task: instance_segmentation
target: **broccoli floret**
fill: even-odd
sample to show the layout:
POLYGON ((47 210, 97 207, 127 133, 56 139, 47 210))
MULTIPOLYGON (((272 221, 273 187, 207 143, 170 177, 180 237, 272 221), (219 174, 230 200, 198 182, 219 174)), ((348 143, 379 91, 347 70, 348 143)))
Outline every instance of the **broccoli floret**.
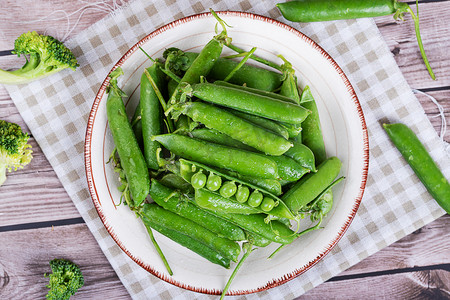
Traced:
POLYGON ((49 279, 49 283, 46 287, 51 288, 45 298, 51 300, 63 300, 68 299, 77 292, 78 289, 84 285, 84 278, 80 269, 77 265, 72 262, 68 260, 62 259, 55 259, 50 261, 50 265, 53 273, 48 275, 49 279))
POLYGON ((20 69, 12 71, 7 71, 0 69, 0 83, 5 84, 23 84, 55 73, 67 68, 74 70, 79 66, 75 57, 72 52, 59 41, 53 37, 41 35, 35 32, 27 32, 18 37, 15 42, 13 54, 29 56, 25 64, 20 69))
POLYGON ((13 170, 21 169, 31 161, 32 155, 31 145, 27 144, 29 137, 28 133, 24 133, 19 125, 2 120, 0 120, 0 187, 6 179, 6 169, 10 172, 13 170))

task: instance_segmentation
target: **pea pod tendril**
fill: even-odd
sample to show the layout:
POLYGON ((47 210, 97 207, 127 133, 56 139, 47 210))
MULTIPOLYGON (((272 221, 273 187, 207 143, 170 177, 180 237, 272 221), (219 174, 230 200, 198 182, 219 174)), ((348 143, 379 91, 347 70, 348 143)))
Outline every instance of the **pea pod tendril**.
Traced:
POLYGON ((410 13, 414 22, 416 36, 422 58, 431 77, 434 81, 436 79, 435 75, 431 68, 423 46, 419 28, 419 13, 418 0, 416 0, 417 16, 408 4, 394 0, 361 1, 347 0, 336 0, 332 1, 326 0, 299 0, 280 3, 276 5, 282 14, 287 20, 295 22, 312 22, 361 18, 383 16, 392 14, 395 20, 401 19, 403 22, 405 13, 410 13))

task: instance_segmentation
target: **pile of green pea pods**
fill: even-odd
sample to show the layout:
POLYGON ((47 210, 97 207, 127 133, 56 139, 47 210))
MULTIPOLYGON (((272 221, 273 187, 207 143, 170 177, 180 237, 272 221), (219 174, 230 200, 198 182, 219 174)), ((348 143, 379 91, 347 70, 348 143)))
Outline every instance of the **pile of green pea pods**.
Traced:
POLYGON ((248 63, 246 59, 259 58, 244 52, 242 62, 220 56, 225 45, 233 48, 225 26, 220 19, 216 16, 223 29, 206 44, 200 53, 185 52, 174 48, 167 49, 161 59, 154 60, 142 75, 140 89, 140 102, 131 120, 126 116, 122 92, 116 80, 123 72, 119 67, 112 72, 108 89, 107 112, 110 128, 116 148, 112 156, 121 178, 123 196, 126 204, 140 216, 167 267, 171 271, 152 234, 153 229, 214 263, 229 269, 231 262, 237 262, 241 252, 247 257, 253 247, 265 247, 273 242, 283 246, 290 244, 302 234, 318 228, 323 217, 330 211, 333 202, 332 187, 343 178, 336 179, 340 173, 341 163, 337 157, 327 157, 316 104, 309 88, 299 89, 294 71, 290 63, 283 58, 283 64, 273 71, 248 63), (313 223, 306 231, 298 232, 298 224, 308 214, 313 223))

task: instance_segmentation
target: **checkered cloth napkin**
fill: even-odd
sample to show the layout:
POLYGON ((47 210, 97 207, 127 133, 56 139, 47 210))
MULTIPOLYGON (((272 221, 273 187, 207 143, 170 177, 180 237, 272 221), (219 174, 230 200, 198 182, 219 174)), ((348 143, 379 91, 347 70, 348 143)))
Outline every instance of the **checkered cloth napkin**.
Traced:
MULTIPOLYGON (((370 166, 366 190, 359 210, 349 229, 334 249, 312 269, 283 285, 262 292, 241 297, 253 299, 259 297, 279 299, 290 299, 302 294, 406 235, 443 215, 444 211, 436 204, 388 139, 381 126, 384 121, 396 122, 400 121, 409 125, 424 143, 446 176, 450 178, 450 164, 443 145, 402 75, 372 19, 304 24, 289 24, 309 36, 324 48, 337 62, 347 75, 356 91, 365 114, 370 140, 370 166)), ((168 22, 193 14, 207 11, 210 7, 216 10, 232 10, 253 12, 285 22, 272 1, 244 0, 239 1, 199 0, 180 1, 168 0, 155 2, 136 0, 92 26, 66 43, 78 58, 81 66, 76 72, 65 71, 25 86, 7 86, 8 91, 21 114, 98 243, 133 299, 156 298, 171 299, 212 298, 176 287, 151 275, 132 261, 116 244, 109 235, 97 214, 89 195, 85 175, 83 156, 86 125, 91 106, 101 83, 117 60, 133 45, 150 32, 168 22)))

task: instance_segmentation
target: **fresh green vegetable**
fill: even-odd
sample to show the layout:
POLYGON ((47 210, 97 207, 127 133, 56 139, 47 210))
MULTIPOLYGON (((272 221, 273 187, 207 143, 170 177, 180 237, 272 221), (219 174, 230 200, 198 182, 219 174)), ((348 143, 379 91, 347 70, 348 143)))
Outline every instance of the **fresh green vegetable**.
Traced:
POLYGON ((79 66, 75 57, 72 52, 59 41, 53 37, 41 35, 35 32, 27 32, 18 37, 15 42, 13 54, 28 56, 25 64, 19 69, 12 71, 7 71, 0 69, 0 84, 22 84, 54 74, 67 68, 74 70, 79 66))
POLYGON ((423 145, 411 129, 403 124, 398 123, 396 124, 383 124, 383 126, 391 140, 405 159, 431 195, 446 212, 450 214, 450 185, 448 181, 442 173, 423 145))
POLYGON ((302 106, 310 110, 312 112, 309 116, 302 124, 302 128, 301 139, 302 143, 310 149, 314 153, 315 161, 316 165, 321 164, 327 157, 323 137, 319 115, 316 103, 310 90, 309 86, 306 86, 303 91, 301 95, 300 102, 302 106))
MULTIPOLYGON (((144 149, 143 153, 149 169, 158 170, 159 166, 158 165, 156 152, 160 146, 158 142, 150 140, 152 136, 163 133, 161 128, 162 120, 161 107, 159 99, 155 91, 146 74, 145 73, 141 75, 140 96, 141 122, 144 149)), ((157 88, 161 91, 164 85, 164 75, 160 70, 159 62, 155 62, 150 67, 146 69, 151 78, 155 83, 157 88)))
POLYGON ((216 234, 205 228, 197 223, 161 207, 155 203, 149 204, 145 203, 143 207, 142 212, 146 219, 146 221, 153 229, 153 224, 158 224, 165 228, 179 232, 181 234, 187 235, 221 254, 226 258, 236 262, 241 250, 239 244, 228 239, 220 237, 216 234))
POLYGON ((120 164, 124 171, 132 198, 133 202, 127 204, 132 208, 136 208, 140 206, 148 195, 150 180, 146 162, 135 137, 126 113, 125 107, 122 98, 124 94, 117 84, 117 79, 123 72, 120 67, 110 73, 110 82, 107 90, 108 96, 106 106, 108 122, 114 142, 116 146, 117 152, 120 158, 120 164))
POLYGON ((416 16, 410 7, 407 3, 394 0, 356 1, 354 0, 336 0, 332 1, 326 0, 299 0, 280 3, 276 5, 282 14, 287 20, 295 22, 306 22, 327 21, 345 19, 349 19, 373 17, 389 15, 393 14, 396 20, 400 19, 403 20, 405 13, 410 13, 414 21, 416 37, 418 42, 420 51, 424 62, 433 81, 435 76, 428 61, 424 50, 419 28, 419 21, 418 0, 416 0, 417 14, 416 16))
MULTIPOLYGON (((196 162, 179 159, 179 175, 188 182, 191 182, 193 177, 200 173, 209 172, 209 178, 213 178, 216 183, 213 185, 213 189, 206 184, 206 189, 213 192, 219 190, 219 193, 207 193, 205 192, 197 193, 199 197, 204 196, 198 204, 204 208, 213 210, 218 209, 232 213, 251 213, 255 212, 266 213, 269 211, 264 211, 257 207, 259 205, 252 206, 245 202, 237 199, 237 184, 248 188, 248 192, 261 194, 276 200, 274 209, 270 210, 270 214, 279 218, 297 219, 289 210, 283 201, 266 189, 262 189, 252 183, 243 181, 241 178, 234 177, 231 175, 196 162), (225 195, 222 189, 225 184, 225 195), (231 202, 228 198, 232 197, 231 202), (257 208, 257 210, 251 209, 253 208, 257 208), (242 212, 238 210, 242 208, 242 212)), ((200 201, 198 197, 196 200, 200 201)))
MULTIPOLYGON (((281 84, 282 74, 248 64, 244 64, 239 70, 235 72, 229 82, 237 85, 241 85, 245 84, 246 86, 265 91, 272 91, 278 88, 281 84)), ((165 64, 167 68, 174 72, 178 72, 178 74, 183 74, 199 54, 191 52, 184 52, 176 48, 169 48, 166 55, 171 55, 165 60, 170 62, 165 64)), ((224 80, 233 69, 237 66, 239 62, 230 59, 219 57, 211 69, 208 74, 208 80, 224 80)))
POLYGON ((316 172, 315 159, 314 153, 305 145, 296 140, 294 141, 293 142, 293 147, 288 150, 284 155, 291 158, 301 165, 302 166, 312 171, 312 172, 316 172))
POLYGON ((6 171, 10 172, 14 170, 20 169, 27 165, 32 159, 32 154, 31 145, 27 144, 29 137, 28 133, 24 133, 19 125, 2 120, 0 120, 0 187, 6 179, 6 171))
POLYGON ((152 180, 150 191, 150 194, 153 200, 159 205, 164 208, 190 220, 198 224, 223 237, 236 241, 241 241, 245 239, 245 234, 238 226, 234 225, 223 219, 207 211, 203 210, 196 206, 191 201, 183 200, 177 192, 161 184, 156 180, 152 180))
POLYGON ((341 161, 336 157, 330 157, 318 166, 318 171, 315 173, 310 173, 297 182, 290 190, 283 194, 282 198, 286 204, 292 211, 297 212, 306 205, 315 199, 325 188, 331 184, 338 175, 341 168, 341 161))
POLYGON ((49 279, 49 283, 46 287, 50 289, 46 295, 46 299, 51 300, 64 300, 68 299, 76 293, 84 284, 84 278, 80 269, 78 265, 68 260, 64 259, 54 259, 50 261, 50 265, 52 273, 48 275, 49 279))
POLYGON ((201 128, 191 131, 190 133, 193 137, 202 140, 218 144, 232 147, 249 151, 255 151, 255 149, 239 141, 232 138, 231 137, 216 130, 207 128, 201 128))
MULTIPOLYGON (((148 207, 156 207, 151 204, 144 204, 143 209, 140 213, 140 216, 146 227, 150 227, 174 241, 179 244, 189 249, 213 263, 220 265, 226 268, 230 268, 230 259, 227 258, 214 249, 197 240, 193 237, 188 234, 182 233, 172 228, 164 226, 164 222, 160 222, 158 218, 152 218, 152 209, 148 207)), ((161 207, 155 206, 159 209, 161 207)))
POLYGON ((187 159, 218 167, 224 168, 236 171, 242 174, 274 179, 278 177, 277 168, 276 163, 267 157, 254 153, 207 142, 175 134, 156 135, 152 139, 157 141, 174 154, 187 159))
POLYGON ((206 126, 206 127, 214 129, 229 136, 234 139, 239 141, 260 151, 269 155, 280 155, 287 151, 293 144, 281 136, 256 125, 232 113, 213 105, 200 102, 191 102, 183 105, 182 112, 190 117, 196 122, 200 122, 206 126), (229 125, 233 123, 233 127, 229 125))
POLYGON ((305 120, 311 112, 299 105, 282 101, 278 99, 250 92, 240 89, 217 85, 209 83, 200 83, 191 86, 192 90, 189 90, 189 93, 196 97, 204 101, 212 103, 259 116, 273 120, 293 124, 299 124, 305 120))
POLYGON ((216 19, 222 27, 222 32, 213 37, 210 41, 206 44, 198 55, 186 70, 178 85, 172 98, 174 102, 177 96, 181 96, 176 92, 185 84, 192 84, 200 82, 200 76, 207 76, 211 69, 214 65, 218 58, 219 58, 223 48, 223 45, 229 43, 230 39, 227 35, 226 24, 219 18, 215 12, 211 10, 211 12, 216 19))

